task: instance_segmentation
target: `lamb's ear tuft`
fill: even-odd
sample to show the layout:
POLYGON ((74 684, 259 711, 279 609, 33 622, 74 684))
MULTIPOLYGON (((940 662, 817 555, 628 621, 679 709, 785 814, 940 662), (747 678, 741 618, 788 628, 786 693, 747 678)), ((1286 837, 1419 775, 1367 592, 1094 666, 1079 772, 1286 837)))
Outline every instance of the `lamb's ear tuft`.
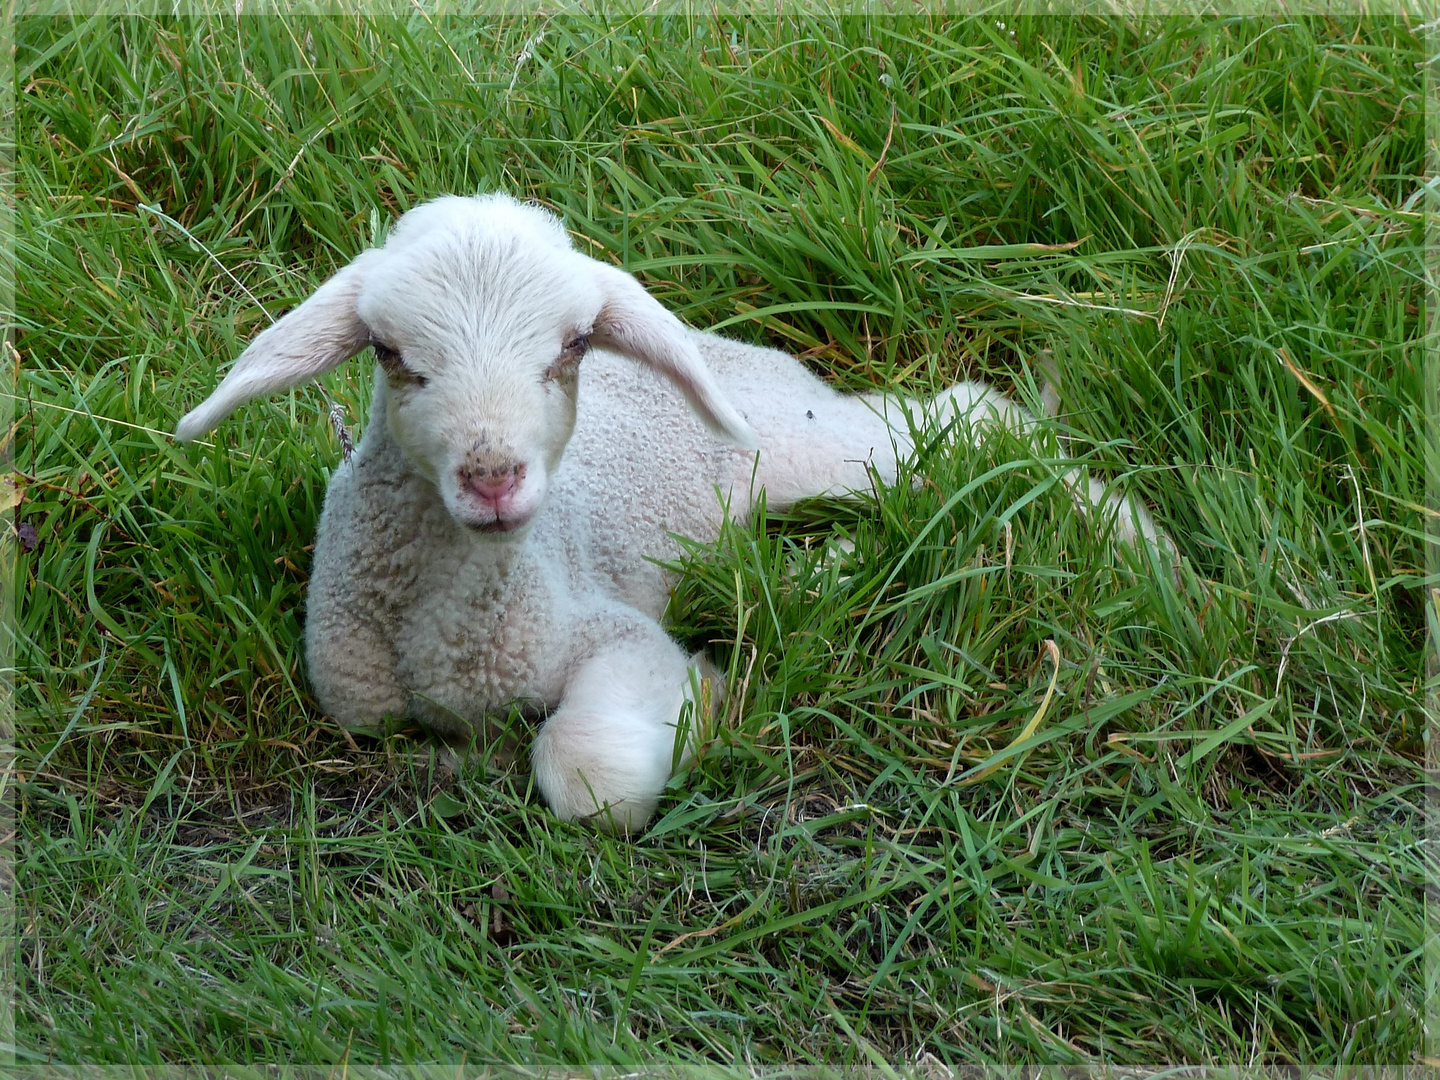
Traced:
POLYGON ((214 392, 203 403, 182 418, 175 431, 180 441, 190 441, 204 435, 243 403, 292 388, 335 367, 364 349, 368 343, 368 330, 358 317, 356 304, 366 273, 379 251, 366 251, 320 286, 312 296, 253 339, 214 392))
POLYGON ((748 451, 760 448, 756 433, 725 397, 683 324, 660 304, 630 274, 583 256, 595 269, 604 299, 591 336, 594 343, 628 356, 664 375, 680 390, 707 427, 748 451))

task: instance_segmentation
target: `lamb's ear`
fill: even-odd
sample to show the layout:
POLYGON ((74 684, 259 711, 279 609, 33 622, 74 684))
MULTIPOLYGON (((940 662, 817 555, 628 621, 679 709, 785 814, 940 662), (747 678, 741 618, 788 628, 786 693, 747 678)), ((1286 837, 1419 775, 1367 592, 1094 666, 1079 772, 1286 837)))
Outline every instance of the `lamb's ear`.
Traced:
POLYGON ((199 438, 245 402, 290 389, 341 364, 368 346, 368 330, 356 313, 356 304, 365 275, 379 250, 366 251, 320 286, 310 298, 258 335, 244 351, 214 392, 199 406, 180 419, 175 436, 184 442, 199 438))
POLYGON ((759 440, 752 428, 726 399, 683 324, 648 293, 631 275, 611 266, 587 259, 595 269, 604 299, 590 338, 593 343, 631 357, 664 375, 683 393, 690 405, 710 429, 726 437, 745 450, 759 449, 759 440))

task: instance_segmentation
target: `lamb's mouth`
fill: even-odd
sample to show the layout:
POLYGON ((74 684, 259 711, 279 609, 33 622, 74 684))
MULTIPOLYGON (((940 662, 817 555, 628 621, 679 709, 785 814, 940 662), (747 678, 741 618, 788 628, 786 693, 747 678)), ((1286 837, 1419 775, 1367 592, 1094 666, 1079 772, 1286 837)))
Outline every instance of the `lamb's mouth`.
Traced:
POLYGON ((522 519, 503 519, 497 518, 484 521, 465 521, 466 526, 473 532, 489 535, 501 535, 518 531, 528 525, 531 520, 530 516, 522 519))

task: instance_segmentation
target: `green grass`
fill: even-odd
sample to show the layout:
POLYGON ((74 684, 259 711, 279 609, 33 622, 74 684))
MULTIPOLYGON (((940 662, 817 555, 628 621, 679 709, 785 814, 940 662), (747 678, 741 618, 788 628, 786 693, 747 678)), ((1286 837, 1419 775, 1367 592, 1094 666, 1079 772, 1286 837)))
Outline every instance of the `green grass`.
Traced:
MULTIPOLYGON (((631 1071, 666 1066, 732 1075, 790 1069, 1197 1063, 1268 1067, 1412 1062, 1422 1051, 1422 312, 1424 125, 1419 8, 1255 19, 1217 15, 834 15, 790 5, 750 21, 701 7, 635 14, 510 12, 237 19, 225 5, 182 17, 75 13, 17 24, 16 298, 9 452, 24 492, 7 542, 17 607, 19 1061, 131 1064, 262 1061, 631 1071), (317 389, 248 407, 197 448, 166 435, 253 334, 425 197, 500 187, 557 209, 583 246, 632 270, 688 322, 794 350, 839 386, 924 391, 968 375, 1034 401, 1038 351, 1055 357, 1070 451, 1146 499, 1185 557, 1179 574, 1111 554, 1056 489, 1053 447, 931 440, 901 483, 868 506, 808 506, 688 552, 671 607, 676 633, 730 673, 726 715, 645 834, 627 843, 552 819, 522 769, 480 756, 459 774, 434 766, 420 732, 354 745, 314 707, 299 658, 309 544, 337 444, 317 389)), ((370 373, 358 362, 326 378, 325 392, 363 426, 370 373)))

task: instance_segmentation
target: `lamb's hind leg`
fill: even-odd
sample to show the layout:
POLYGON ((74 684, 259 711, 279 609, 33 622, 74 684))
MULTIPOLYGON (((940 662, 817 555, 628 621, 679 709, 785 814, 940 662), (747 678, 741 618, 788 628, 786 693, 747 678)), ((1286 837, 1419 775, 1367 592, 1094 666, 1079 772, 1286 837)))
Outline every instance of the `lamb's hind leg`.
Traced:
MULTIPOLYGON (((905 403, 918 422, 922 415, 933 417, 937 423, 943 424, 957 418, 966 426, 975 441, 983 440, 985 427, 1000 424, 1019 434, 1030 435, 1040 423, 1033 414, 992 388, 976 382, 966 382, 950 387, 926 401, 909 400, 905 403)), ((1085 468, 1075 466, 1063 470, 1060 476, 1081 513, 1106 519, 1113 524, 1115 540, 1133 547, 1143 543, 1153 548, 1173 548, 1169 539, 1154 523, 1149 513, 1137 498, 1125 497, 1108 489, 1104 483, 1089 476, 1085 468)), ((1048 383, 1041 396, 1048 409, 1053 409, 1057 403, 1053 388, 1048 383)), ((1066 456, 1061 448, 1058 455, 1066 456)))
POLYGON ((773 404, 756 425, 763 441, 755 477, 756 487, 764 487, 771 508, 784 508, 803 498, 827 495, 840 497, 871 492, 874 477, 886 484, 895 483, 899 460, 913 451, 912 432, 931 422, 945 424, 959 413, 994 416, 1009 424, 1011 414, 1033 423, 1033 418, 997 392, 977 383, 958 384, 929 399, 903 399, 876 393, 849 395, 837 393, 817 380, 811 393, 790 396, 773 404))
MULTIPOLYGON (((782 508, 806 497, 870 492, 872 485, 871 469, 883 483, 893 483, 897 474, 897 459, 913 451, 912 432, 928 425, 941 426, 957 420, 975 441, 983 439, 985 428, 999 424, 1025 436, 1039 424, 1034 415, 998 391, 979 382, 958 383, 929 398, 899 398, 881 394, 841 395, 825 387, 812 395, 800 396, 777 406, 761 431, 762 447, 756 475, 757 486, 764 486, 770 507, 782 508)), ((1107 491, 1106 486, 1078 466, 1064 470, 1060 476, 1081 512, 1111 519, 1120 542, 1169 546, 1141 503, 1107 491)))
MULTIPOLYGON (((897 411, 879 395, 842 395, 817 382, 814 392, 770 403, 758 422, 751 415, 762 441, 753 479, 755 490, 764 489, 769 507, 781 510, 802 499, 825 495, 840 497, 871 492, 873 488, 872 471, 883 483, 893 483, 897 473, 897 458, 912 450, 909 427, 901 420, 897 426, 886 420, 887 409, 897 411)), ((753 478, 748 475, 740 478, 741 491, 753 478)))

